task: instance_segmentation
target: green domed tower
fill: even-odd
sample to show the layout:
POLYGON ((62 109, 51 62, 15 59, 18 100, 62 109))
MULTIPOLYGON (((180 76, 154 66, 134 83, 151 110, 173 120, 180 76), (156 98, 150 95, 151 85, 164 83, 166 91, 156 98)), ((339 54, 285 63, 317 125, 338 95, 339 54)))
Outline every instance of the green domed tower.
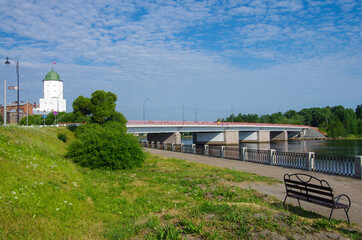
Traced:
POLYGON ((60 78, 59 74, 52 69, 52 70, 46 74, 45 78, 43 80, 43 98, 40 98, 39 103, 39 109, 37 110, 44 112, 65 112, 66 110, 66 101, 63 97, 63 82, 60 78))
POLYGON ((46 74, 46 75, 43 81, 61 81, 60 78, 59 74, 53 70, 53 67, 52 70, 46 74))

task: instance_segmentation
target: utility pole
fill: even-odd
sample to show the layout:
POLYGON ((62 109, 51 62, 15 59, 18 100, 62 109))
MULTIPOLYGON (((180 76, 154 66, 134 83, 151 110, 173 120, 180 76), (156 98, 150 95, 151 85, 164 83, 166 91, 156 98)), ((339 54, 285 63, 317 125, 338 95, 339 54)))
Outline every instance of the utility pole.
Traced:
POLYGON ((148 99, 144 100, 143 105, 143 121, 145 121, 145 103, 151 98, 146 98, 148 99))
POLYGON ((14 61, 16 63, 16 67, 17 81, 17 124, 19 124, 19 102, 20 104, 19 99, 19 90, 20 92, 19 83, 19 61, 16 59, 8 58, 7 56, 5 64, 8 65, 10 64, 9 59, 14 61))
POLYGON ((195 123, 197 120, 197 107, 201 104, 197 104, 195 107, 195 123))
POLYGON ((6 120, 7 122, 7 118, 6 103, 6 80, 4 80, 4 111, 3 113, 4 117, 3 115, 4 121, 4 125, 5 127, 7 123, 6 120))
POLYGON ((184 101, 182 104, 182 121, 184 125, 184 101))

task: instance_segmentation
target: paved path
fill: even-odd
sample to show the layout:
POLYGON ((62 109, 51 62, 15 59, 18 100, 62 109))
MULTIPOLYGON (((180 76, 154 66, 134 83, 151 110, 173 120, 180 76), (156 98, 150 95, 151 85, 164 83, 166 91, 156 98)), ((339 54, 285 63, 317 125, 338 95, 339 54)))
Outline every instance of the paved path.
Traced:
MULTIPOLYGON (((296 169, 286 168, 248 162, 206 156, 184 153, 161 150, 156 149, 144 148, 148 152, 158 155, 206 164, 221 167, 253 173, 264 176, 272 177, 282 181, 285 173, 290 173, 302 172, 317 177, 317 178, 326 180, 334 190, 336 195, 343 193, 349 196, 352 202, 351 208, 349 214, 351 222, 355 222, 360 226, 362 226, 362 182, 361 180, 325 174, 316 172, 312 172, 296 169)), ((285 196, 285 189, 284 184, 269 185, 260 183, 248 183, 245 187, 255 189, 263 193, 276 196, 279 199, 283 201, 285 196)), ((330 209, 301 201, 301 204, 305 209, 313 211, 323 215, 329 217, 330 209)), ((343 210, 335 210, 333 213, 333 218, 347 220, 343 210)), ((297 205, 297 201, 290 198, 286 201, 297 205)))

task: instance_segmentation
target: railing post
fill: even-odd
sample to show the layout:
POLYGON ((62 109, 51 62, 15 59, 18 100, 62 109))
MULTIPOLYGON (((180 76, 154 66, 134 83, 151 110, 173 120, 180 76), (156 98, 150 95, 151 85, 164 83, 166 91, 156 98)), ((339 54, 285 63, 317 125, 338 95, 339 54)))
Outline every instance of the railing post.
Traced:
POLYGON ((167 143, 164 143, 164 150, 167 150, 167 143))
POLYGON ((208 156, 209 154, 209 145, 204 145, 204 150, 203 155, 208 156))
POLYGON ((154 141, 151 141, 151 148, 154 148, 154 141))
POLYGON ((175 151, 175 143, 171 143, 171 150, 174 151, 175 151))
POLYGON ((159 141, 156 143, 157 149, 160 149, 160 142, 159 141))
POLYGON ((146 141, 146 146, 148 149, 149 145, 149 141, 146 141))
POLYGON ((181 143, 180 150, 181 153, 184 153, 184 143, 181 143))
POLYGON ((196 144, 192 144, 191 148, 191 152, 192 154, 196 154, 196 144))
POLYGON ((314 163, 315 153, 313 152, 307 152, 305 155, 305 170, 312 171, 314 168, 314 163))
POLYGON ((354 162, 355 164, 355 172, 354 177, 360 179, 362 179, 362 156, 355 156, 354 162))
POLYGON ((239 150, 239 157, 241 161, 246 161, 247 159, 247 147, 240 147, 239 150))
POLYGON ((225 153, 224 155, 225 150, 225 146, 221 146, 220 149, 220 157, 223 158, 224 158, 224 157, 225 153))
POLYGON ((276 154, 276 150, 275 149, 271 149, 268 151, 269 157, 269 165, 274 165, 275 163, 276 154))

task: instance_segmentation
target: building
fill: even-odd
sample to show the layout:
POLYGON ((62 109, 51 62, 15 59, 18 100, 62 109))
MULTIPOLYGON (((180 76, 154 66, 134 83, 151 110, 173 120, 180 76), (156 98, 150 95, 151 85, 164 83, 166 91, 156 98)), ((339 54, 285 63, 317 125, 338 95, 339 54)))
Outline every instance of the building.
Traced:
MULTIPOLYGON (((13 109, 9 111, 7 109, 7 124, 17 124, 17 109, 13 109)), ((21 110, 19 110, 19 120, 20 120, 25 117, 27 116, 26 112, 25 112, 21 110)))
MULTIPOLYGON (((28 103, 22 103, 22 101, 19 105, 19 115, 21 111, 22 112, 26 114, 28 111, 28 115, 32 115, 33 114, 33 110, 35 106, 35 105, 28 103)), ((9 112, 13 110, 17 111, 17 104, 16 102, 14 103, 7 104, 6 109, 7 112, 9 112)), ((3 115, 4 111, 4 106, 0 105, 1 106, 0 110, 0 114, 3 115)))
POLYGON ((53 67, 52 70, 46 74, 46 75, 43 81, 43 98, 39 98, 39 107, 35 109, 34 110, 34 114, 36 113, 43 112, 47 113, 56 111, 59 112, 65 112, 66 110, 66 101, 63 97, 63 82, 60 78, 59 74, 53 70, 53 67))

